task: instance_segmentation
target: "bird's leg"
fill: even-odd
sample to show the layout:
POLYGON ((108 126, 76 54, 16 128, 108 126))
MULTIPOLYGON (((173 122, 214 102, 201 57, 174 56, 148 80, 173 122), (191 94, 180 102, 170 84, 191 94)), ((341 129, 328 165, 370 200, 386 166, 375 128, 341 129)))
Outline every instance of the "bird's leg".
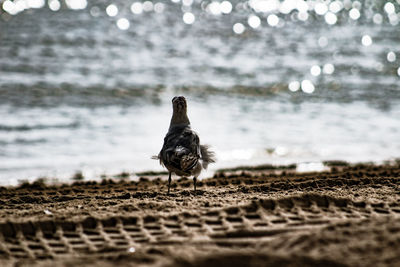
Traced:
POLYGON ((194 192, 196 195, 196 186, 197 178, 196 175, 193 179, 194 183, 194 192))
POLYGON ((168 196, 170 194, 170 190, 171 178, 171 172, 169 172, 168 185, 168 196))

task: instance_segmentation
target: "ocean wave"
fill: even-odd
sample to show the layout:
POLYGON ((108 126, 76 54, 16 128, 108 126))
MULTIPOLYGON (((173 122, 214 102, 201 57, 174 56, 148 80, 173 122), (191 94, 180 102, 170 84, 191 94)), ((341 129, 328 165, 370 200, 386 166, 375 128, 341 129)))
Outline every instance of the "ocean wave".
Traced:
MULTIPOLYGON (((30 131, 34 130, 53 129, 70 129, 77 128, 80 126, 80 122, 71 122, 73 123, 63 124, 39 124, 31 125, 27 124, 17 125, 8 125, 0 124, 0 131, 9 132, 15 131, 18 132, 30 131)), ((18 143, 30 142, 28 140, 22 139, 17 139, 15 141, 18 143)), ((42 141, 44 140, 40 140, 38 141, 42 141)))
MULTIPOLYGON (((217 96, 244 97, 261 97, 266 99, 275 98, 297 104, 305 102, 338 103, 365 102, 378 109, 389 110, 393 105, 397 105, 400 101, 400 93, 396 84, 386 83, 379 79, 371 83, 366 83, 350 79, 345 83, 339 84, 334 81, 321 81, 319 85, 320 88, 311 94, 304 93, 300 90, 296 92, 291 92, 288 83, 272 83, 259 86, 236 85, 223 87, 195 85, 172 86, 162 85, 148 86, 150 85, 134 86, 130 85, 108 86, 101 84, 96 84, 86 87, 78 84, 68 83, 56 84, 40 82, 33 85, 19 84, 7 84, 0 87, 0 104, 14 105, 20 107, 57 107, 61 105, 96 107, 111 105, 134 106, 141 106, 147 103, 155 105, 160 104, 165 94, 172 95, 182 94, 202 98, 217 96)), ((15 129, 24 130, 25 126, 21 126, 15 129)))

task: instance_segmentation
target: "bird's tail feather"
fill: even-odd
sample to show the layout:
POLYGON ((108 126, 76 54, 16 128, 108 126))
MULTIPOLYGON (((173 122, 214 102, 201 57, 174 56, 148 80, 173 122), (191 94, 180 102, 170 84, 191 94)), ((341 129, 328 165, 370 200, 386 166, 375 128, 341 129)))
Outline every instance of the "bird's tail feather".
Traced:
POLYGON ((207 145, 200 145, 201 158, 203 163, 203 165, 202 163, 204 169, 207 169, 208 165, 208 164, 216 162, 215 154, 214 152, 209 150, 209 146, 207 145))
POLYGON ((151 159, 155 160, 159 160, 160 164, 160 165, 164 166, 163 162, 162 162, 160 154, 159 155, 155 155, 151 156, 151 159))

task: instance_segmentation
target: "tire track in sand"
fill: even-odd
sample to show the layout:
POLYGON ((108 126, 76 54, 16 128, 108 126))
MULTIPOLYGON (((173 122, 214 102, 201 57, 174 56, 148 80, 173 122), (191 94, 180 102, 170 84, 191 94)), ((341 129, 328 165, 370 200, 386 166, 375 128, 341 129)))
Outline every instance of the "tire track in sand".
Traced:
POLYGON ((364 221, 375 218, 400 218, 400 207, 395 203, 371 203, 363 201, 356 202, 346 198, 335 198, 327 195, 312 193, 283 198, 273 198, 256 200, 246 205, 218 208, 207 208, 200 211, 162 213, 157 215, 140 214, 100 217, 89 216, 79 220, 47 219, 43 220, 37 219, 24 222, 9 221, 0 224, 0 258, 7 260, 32 259, 30 260, 53 259, 68 257, 99 257, 103 258, 112 257, 119 253, 123 254, 135 251, 146 254, 153 249, 171 246, 199 246, 206 245, 231 248, 236 247, 253 247, 257 244, 269 243, 279 250, 290 244, 294 245, 302 243, 297 239, 289 238, 292 233, 306 233, 312 230, 325 228, 340 223, 364 221), (283 236, 292 242, 284 242, 281 246, 277 240, 283 236))

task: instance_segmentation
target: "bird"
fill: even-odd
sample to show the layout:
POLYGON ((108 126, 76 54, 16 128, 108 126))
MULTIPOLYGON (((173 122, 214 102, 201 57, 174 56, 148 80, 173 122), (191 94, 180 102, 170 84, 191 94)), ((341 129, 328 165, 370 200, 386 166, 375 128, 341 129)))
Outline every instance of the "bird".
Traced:
POLYGON ((193 176, 194 188, 194 192, 196 195, 196 185, 197 179, 203 169, 207 169, 208 165, 216 161, 214 152, 209 150, 209 145, 201 145, 199 137, 197 133, 191 129, 191 125, 187 113, 187 103, 184 96, 176 96, 172 98, 173 112, 168 131, 164 139, 164 142, 161 150, 157 156, 153 156, 153 159, 158 159, 161 165, 165 167, 169 171, 168 186, 168 195, 170 194, 171 178, 172 173, 182 177, 188 177, 193 176))

